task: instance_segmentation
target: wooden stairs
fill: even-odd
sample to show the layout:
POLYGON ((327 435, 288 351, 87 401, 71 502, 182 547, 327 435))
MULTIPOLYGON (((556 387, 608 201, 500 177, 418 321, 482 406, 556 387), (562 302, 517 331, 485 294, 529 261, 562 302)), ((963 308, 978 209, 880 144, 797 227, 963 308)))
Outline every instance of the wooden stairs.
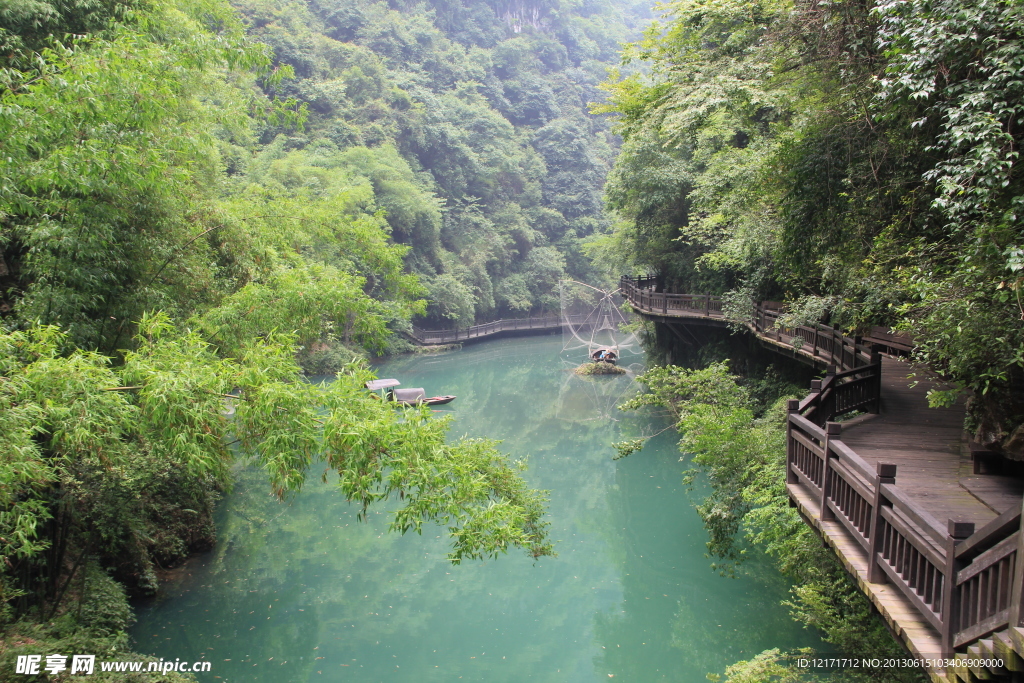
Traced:
POLYGON ((992 634, 967 648, 967 653, 957 653, 956 658, 958 664, 948 667, 944 670, 933 670, 929 672, 932 681, 939 683, 973 683, 977 681, 991 681, 995 683, 1024 683, 1024 628, 1012 627, 992 634), (1002 667, 996 664, 1001 661, 1002 667))

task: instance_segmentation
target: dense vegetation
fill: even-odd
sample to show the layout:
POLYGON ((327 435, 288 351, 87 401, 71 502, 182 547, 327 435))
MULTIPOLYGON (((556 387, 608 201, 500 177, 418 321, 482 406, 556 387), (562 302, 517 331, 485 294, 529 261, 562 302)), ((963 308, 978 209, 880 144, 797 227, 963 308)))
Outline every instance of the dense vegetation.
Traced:
MULTIPOLYGON (((627 49, 624 72, 600 87, 605 68, 649 11, 643 0, 182 0, 0 1, 0 627, 5 628, 0 673, 16 653, 123 650, 129 615, 125 591, 152 593, 158 571, 213 543, 212 509, 237 463, 262 468, 273 491, 283 498, 300 489, 312 462, 325 461, 343 496, 366 507, 391 496, 403 501, 392 526, 403 533, 436 521, 450 528, 453 560, 491 556, 516 546, 537 557, 549 554, 541 496, 486 441, 445 442, 446 423, 413 411, 401 416, 365 394, 363 356, 403 350, 412 321, 449 326, 554 308, 558 279, 607 280, 627 271, 652 270, 663 286, 724 293, 737 319, 758 299, 785 299, 792 318, 827 319, 854 330, 882 324, 914 333, 919 357, 947 377, 952 390, 932 395, 939 404, 968 389, 972 424, 979 441, 1024 459, 1023 241, 1016 221, 1024 190, 1015 169, 1021 133, 1021 14, 1015 2, 852 2, 671 0, 643 39, 627 49), (329 387, 304 383, 301 370, 343 372, 329 387), (589 105, 618 115, 617 138, 589 105)), ((795 609, 848 649, 889 647, 846 577, 783 503, 775 409, 758 404, 718 365, 692 376, 668 368, 648 377, 651 400, 672 409, 686 436, 682 447, 710 472, 716 493, 700 510, 712 533, 711 551, 730 562, 741 558, 736 534, 746 528, 801 581, 795 609)), ((769 652, 732 676, 790 676, 769 652)))
POLYGON ((400 499, 392 527, 402 533, 440 522, 452 535, 452 561, 493 556, 517 546, 536 558, 549 554, 542 494, 526 488, 516 469, 488 441, 446 441, 447 422, 413 411, 397 413, 361 389, 369 374, 359 357, 403 348, 398 334, 418 315, 446 324, 551 307, 553 286, 563 274, 587 275, 580 242, 604 226, 599 190, 614 151, 607 127, 585 109, 627 29, 614 3, 518 3, 246 2, 233 7, 222 0, 75 0, 0 4, 0 316, 0 624, 4 633, 0 671, 7 672, 16 654, 124 650, 130 616, 124 594, 154 591, 160 570, 213 543, 212 507, 238 463, 263 469, 273 492, 284 499, 301 488, 309 466, 322 459, 343 496, 364 506, 400 499), (325 387, 303 381, 302 369, 343 371, 325 387))
MULTIPOLYGON (((711 494, 696 507, 709 534, 708 551, 716 560, 714 567, 726 575, 734 573, 754 546, 771 556, 781 571, 795 583, 789 607, 795 620, 822 630, 825 640, 851 656, 901 657, 903 651, 835 555, 805 523, 789 502, 785 486, 786 435, 784 428, 787 399, 799 396, 798 389, 770 371, 758 378, 734 376, 725 362, 713 362, 700 369, 688 369, 670 365, 652 369, 637 379, 648 389, 620 407, 625 411, 651 406, 666 413, 682 437, 678 445, 690 466, 686 476, 691 482, 700 471, 707 476, 711 494)), ((799 654, 769 650, 727 669, 726 682, 805 681, 807 672, 794 665, 799 654)), ((859 671, 815 672, 821 679, 851 681, 920 682, 924 676, 918 669, 881 669, 859 671)), ((621 458, 643 444, 634 441, 617 444, 621 458)))
POLYGON ((617 61, 621 42, 635 35, 626 21, 638 24, 650 13, 643 1, 615 0, 509 2, 505 0, 412 2, 240 0, 237 4, 250 26, 251 34, 272 47, 274 63, 292 68, 294 76, 263 85, 268 94, 301 102, 310 114, 302 131, 286 124, 264 128, 260 140, 268 145, 238 171, 272 195, 314 195, 339 184, 360 187, 366 210, 381 209, 394 239, 411 248, 404 258, 425 288, 428 304, 426 326, 452 326, 558 308, 557 282, 566 276, 585 280, 593 276, 581 245, 608 227, 600 191, 617 149, 606 120, 589 115, 588 104, 603 97, 598 85, 606 76, 606 66, 617 61))
POLYGON ((753 300, 784 300, 795 318, 830 320, 854 331, 878 325, 909 331, 917 342, 917 356, 949 380, 950 390, 932 393, 937 405, 970 391, 970 425, 979 441, 1017 459, 1024 458, 1024 331, 1021 302, 1022 239, 1018 215, 1024 191, 1017 165, 1021 134, 1022 13, 1015 2, 816 2, 675 0, 664 5, 664 17, 626 52, 627 60, 648 64, 649 72, 609 81, 610 103, 599 110, 617 112, 624 146, 609 182, 608 198, 623 220, 595 251, 615 267, 655 271, 664 286, 728 294, 732 313, 742 319, 753 300))
MULTIPOLYGON (((1020 5, 1014 2, 850 2, 674 0, 661 4, 662 16, 625 54, 625 62, 648 67, 608 81, 609 101, 595 110, 617 114, 623 146, 607 186, 608 201, 619 218, 612 233, 595 239, 590 251, 608 271, 653 272, 662 288, 724 294, 730 316, 745 321, 755 300, 785 301, 789 322, 836 322, 855 334, 877 325, 910 332, 917 346, 915 354, 948 381, 948 389, 930 393, 932 404, 942 405, 968 394, 968 426, 978 441, 1015 459, 1024 459, 1024 313, 1020 301, 1023 237, 1018 216, 1024 192, 1016 169, 1022 133, 1021 60, 1024 52, 1020 5)), ((798 583, 792 607, 797 617, 824 630, 828 639, 848 652, 882 651, 895 647, 850 579, 786 505, 779 408, 750 400, 754 377, 737 382, 720 363, 693 371, 668 366, 642 378, 652 391, 633 402, 669 408, 683 437, 680 447, 710 479, 713 494, 698 508, 710 533, 709 550, 727 571, 742 558, 747 541, 762 546, 798 583)), ((730 681, 801 680, 779 652, 768 652, 727 672, 730 681)), ((639 448, 640 442, 619 443, 620 456, 639 448)))

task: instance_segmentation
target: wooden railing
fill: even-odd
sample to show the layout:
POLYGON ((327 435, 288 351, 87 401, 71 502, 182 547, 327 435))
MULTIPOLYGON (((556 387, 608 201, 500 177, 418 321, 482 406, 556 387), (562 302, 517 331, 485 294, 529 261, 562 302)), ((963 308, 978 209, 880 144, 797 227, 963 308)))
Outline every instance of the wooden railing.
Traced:
MULTIPOLYGON (((763 304, 756 304, 747 319, 733 321, 746 327, 763 339, 790 350, 794 353, 825 365, 834 366, 839 372, 877 363, 877 355, 873 355, 872 346, 864 343, 860 337, 844 336, 837 327, 817 324, 792 327, 778 324, 782 312, 763 304)), ((723 311, 723 297, 701 294, 686 294, 654 291, 655 277, 623 277, 620 282, 620 289, 623 295, 638 312, 664 317, 727 319, 723 311)))
POLYGON ((811 384, 811 392, 800 403, 800 414, 820 426, 843 415, 856 411, 877 413, 880 407, 881 391, 881 364, 879 356, 875 353, 870 359, 874 362, 837 373, 831 367, 823 380, 814 380, 811 384))
POLYGON ((665 315, 676 315, 685 314, 719 318, 723 317, 722 310, 722 298, 714 295, 669 293, 665 292, 655 292, 653 287, 655 279, 651 277, 643 277, 635 278, 623 277, 620 283, 620 290, 625 298, 637 309, 646 312, 665 315))
MULTIPOLYGON (((949 519, 945 527, 896 485, 897 465, 879 462, 874 468, 841 440, 842 424, 833 420, 854 411, 878 412, 881 395, 881 364, 877 346, 903 351, 912 347, 912 339, 873 329, 869 344, 859 337, 843 336, 837 329, 823 325, 788 327, 779 324, 780 312, 771 306, 756 305, 749 320, 738 321, 762 339, 828 365, 825 379, 812 381, 811 392, 802 400, 791 400, 788 407, 786 485, 793 500, 810 498, 816 505, 804 508, 812 522, 838 522, 866 554, 869 583, 891 583, 940 635, 944 658, 1002 628, 1024 625, 1024 563, 1020 511, 1009 511, 976 531, 973 524, 949 519)), ((622 278, 621 292, 637 311, 655 316, 724 318, 720 296, 654 292, 654 278, 622 278)))
POLYGON ((412 336, 417 341, 423 344, 444 344, 490 336, 503 331, 553 329, 561 328, 562 322, 562 316, 556 316, 533 317, 517 319, 504 319, 460 329, 448 330, 424 330, 414 327, 412 336))
POLYGON ((787 429, 787 487, 794 499, 797 486, 817 502, 817 521, 837 521, 862 548, 868 559, 868 582, 893 584, 941 636, 944 657, 952 657, 954 652, 1012 624, 1020 625, 1021 585, 1024 579, 1018 555, 1021 538, 1020 511, 1008 512, 976 532, 973 524, 949 520, 945 528, 896 485, 896 465, 878 463, 874 471, 858 454, 840 439, 842 423, 827 421, 823 428, 801 413, 828 410, 819 397, 825 392, 816 387, 804 401, 791 400, 787 429))

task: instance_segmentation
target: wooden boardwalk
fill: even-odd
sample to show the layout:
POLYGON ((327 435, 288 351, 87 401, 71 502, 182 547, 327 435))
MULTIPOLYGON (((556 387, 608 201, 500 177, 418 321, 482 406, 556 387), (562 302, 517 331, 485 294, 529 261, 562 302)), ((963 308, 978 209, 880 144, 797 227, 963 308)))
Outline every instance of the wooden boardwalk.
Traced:
POLYGON ((564 323, 560 315, 535 317, 515 319, 503 319, 470 327, 451 330, 425 330, 414 327, 410 336, 412 340, 421 345, 434 345, 456 343, 467 343, 501 335, 543 333, 559 331, 564 323))
MULTIPOLYGON (((897 485, 942 523, 951 518, 975 523, 977 528, 1012 507, 1020 508, 1024 486, 1018 479, 988 475, 975 475, 963 431, 965 412, 963 402, 949 408, 933 409, 927 406, 927 392, 937 386, 926 371, 894 357, 883 357, 881 389, 881 414, 864 416, 846 424, 841 439, 873 467, 880 462, 897 464, 897 485)), ((745 325, 768 349, 824 366, 854 367, 860 362, 867 362, 859 345, 868 342, 884 347, 905 348, 906 338, 882 334, 880 338, 848 338, 823 324, 790 329, 777 327, 778 310, 756 305, 752 321, 745 325)), ((622 290, 638 314, 665 323, 725 324, 720 297, 652 291, 647 278, 634 281, 623 279, 622 290)))
MULTIPOLYGON (((912 339, 873 329, 867 337, 847 337, 837 329, 818 324, 789 327, 783 325, 776 305, 758 304, 743 325, 772 350, 829 368, 825 378, 813 381, 810 392, 803 400, 792 400, 788 405, 786 487, 791 503, 831 547, 890 628, 915 657, 944 658, 927 666, 928 676, 937 683, 973 683, 978 680, 1024 681, 1024 530, 1021 525, 1024 483, 1018 478, 975 473, 964 428, 965 404, 939 409, 928 408, 927 392, 937 386, 926 370, 881 352, 904 353, 912 347, 912 339)), ((653 291, 653 278, 623 278, 621 289, 637 314, 668 324, 702 324, 725 319, 717 297, 653 291)))
POLYGON ((882 358, 881 414, 857 421, 843 429, 841 439, 874 468, 878 462, 897 464, 896 484, 941 523, 949 519, 972 522, 979 528, 1013 505, 1020 507, 1022 497, 1013 495, 1009 478, 973 475, 973 468, 963 430, 964 406, 962 402, 950 408, 928 408, 926 394, 937 385, 920 369, 902 360, 882 358), (995 486, 971 485, 991 479, 999 480, 995 486))

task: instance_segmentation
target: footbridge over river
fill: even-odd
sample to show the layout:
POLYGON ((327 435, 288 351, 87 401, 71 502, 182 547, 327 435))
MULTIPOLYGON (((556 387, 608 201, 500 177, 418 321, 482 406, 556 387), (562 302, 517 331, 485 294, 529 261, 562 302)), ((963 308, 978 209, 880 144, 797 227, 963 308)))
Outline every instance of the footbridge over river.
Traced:
MULTIPOLYGON (((985 474, 982 453, 971 448, 963 428, 964 404, 939 410, 927 408, 926 394, 935 384, 926 370, 896 357, 911 348, 907 340, 876 329, 871 336, 852 337, 824 324, 789 327, 779 324, 780 312, 769 303, 755 306, 743 326, 771 349, 825 369, 824 379, 814 381, 806 398, 790 401, 787 428, 786 488, 792 505, 834 551, 913 657, 943 660, 926 667, 932 680, 948 683, 979 680, 1024 681, 1024 534, 1021 529, 1022 482, 1016 478, 985 474)), ((622 278, 621 291, 636 313, 667 325, 729 325, 718 296, 655 291, 654 278, 622 278)))

